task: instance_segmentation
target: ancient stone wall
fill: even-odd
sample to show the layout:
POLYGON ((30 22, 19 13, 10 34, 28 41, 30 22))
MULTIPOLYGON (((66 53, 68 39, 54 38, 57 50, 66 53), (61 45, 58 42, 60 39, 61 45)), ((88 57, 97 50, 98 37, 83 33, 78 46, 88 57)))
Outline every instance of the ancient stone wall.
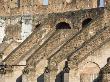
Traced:
POLYGON ((72 69, 70 72, 70 82, 74 81, 75 82, 88 82, 97 81, 98 79, 99 74, 102 67, 103 68, 107 63, 107 58, 109 58, 109 52, 110 46, 110 42, 109 42, 104 45, 99 49, 92 53, 91 54, 91 55, 84 60, 78 65, 78 69, 76 70, 72 69))
POLYGON ((4 69, 0 69, 0 81, 7 82, 19 82, 19 78, 21 78, 21 74, 23 76, 22 81, 25 82, 43 82, 44 79, 46 81, 44 82, 49 82, 62 81, 62 76, 59 74, 63 72, 64 76, 63 75, 64 82, 92 82, 96 80, 98 76, 98 74, 100 70, 106 63, 107 58, 110 56, 109 54, 110 50, 110 36, 109 38, 110 33, 109 16, 109 1, 106 2, 106 7, 108 8, 95 8, 98 6, 99 2, 95 0, 76 0, 78 1, 72 0, 49 0, 49 4, 47 5, 43 5, 43 0, 33 0, 21 0, 23 1, 15 0, 9 0, 11 1, 5 0, 4 3, 9 4, 6 6, 4 4, 4 9, 8 8, 6 13, 5 14, 1 14, 0 25, 1 30, 0 31, 1 32, 0 37, 1 42, 0 47, 0 57, 2 56, 1 55, 5 54, 4 59, 8 54, 8 57, 3 61, 8 65, 4 66, 4 69), (69 27, 68 31, 64 29, 58 28, 61 27, 62 22, 68 26, 70 26, 69 27), (38 28, 36 27, 40 25, 42 25, 38 28), (19 42, 23 42, 20 44, 19 46, 19 42), (21 63, 22 67, 19 66, 21 63), (89 23, 86 24, 85 21, 89 23), (107 24, 109 26, 106 26, 106 22, 107 24), (90 9, 90 8, 94 8, 95 9, 90 9), (57 13, 57 12, 61 12, 62 13, 57 13), (89 22, 92 20, 92 23, 89 22), (77 10, 79 11, 74 11, 77 10), (14 48, 17 47, 16 49, 14 48), (96 50, 93 49, 95 48, 96 50), (25 60, 28 59, 27 61, 25 60))
POLYGON ((1 6, 0 6, 2 14, 1 12, 0 15, 1 16, 5 16, 9 15, 8 16, 12 15, 16 15, 29 14, 45 13, 60 12, 71 11, 71 10, 73 11, 83 9, 97 8, 100 0, 72 0, 74 1, 70 0, 48 0, 48 4, 46 5, 44 4, 44 0, 5 0, 0 2, 1 6))

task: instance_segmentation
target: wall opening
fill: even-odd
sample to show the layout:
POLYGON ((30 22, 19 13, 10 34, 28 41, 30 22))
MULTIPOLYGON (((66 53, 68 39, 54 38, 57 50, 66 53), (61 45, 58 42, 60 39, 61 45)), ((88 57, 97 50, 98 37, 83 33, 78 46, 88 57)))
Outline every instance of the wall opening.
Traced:
POLYGON ((48 0, 43 0, 43 5, 48 5, 48 0))
POLYGON ((20 75, 16 80, 16 82, 22 82, 22 75, 20 75))
POLYGON ((29 16, 29 18, 23 17, 22 18, 22 32, 21 30, 22 41, 24 41, 32 32, 32 19, 31 21, 29 16))
POLYGON ((63 77, 64 74, 62 70, 56 77, 55 82, 65 82, 63 81, 64 77, 63 79, 64 75, 63 77))
POLYGON ((104 7, 105 5, 105 0, 99 0, 99 7, 104 7))
POLYGON ((61 22, 56 25, 56 29, 71 29, 70 25, 68 23, 64 22, 61 22))
POLYGON ((89 18, 85 19, 82 23, 82 27, 84 27, 88 25, 92 20, 91 18, 89 18))
POLYGON ((42 74, 37 78, 37 82, 44 82, 44 74, 42 74))
MULTIPOLYGON (((94 63, 94 62, 89 62, 84 66, 83 70, 82 69, 80 74, 80 82, 98 82, 96 81, 97 78, 100 70, 100 68, 99 68, 98 64, 94 63)), ((98 81, 99 82, 99 81, 98 81)))

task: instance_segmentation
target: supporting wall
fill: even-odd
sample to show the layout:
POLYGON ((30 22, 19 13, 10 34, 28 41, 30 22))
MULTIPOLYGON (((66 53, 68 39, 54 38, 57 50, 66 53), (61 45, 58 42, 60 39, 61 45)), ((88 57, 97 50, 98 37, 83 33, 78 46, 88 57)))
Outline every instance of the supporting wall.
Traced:
POLYGON ((0 15, 3 16, 12 16, 17 15, 28 14, 32 14, 45 13, 43 12, 47 13, 58 12, 73 11, 82 9, 86 9, 97 8, 99 3, 99 0, 48 0, 48 4, 44 4, 44 0, 11 0, 13 1, 9 0, 11 1, 2 1, 2 5, 1 3, 2 6, 0 7, 2 11, 1 10, 2 14, 1 12, 0 15), (4 12, 4 15, 3 13, 4 12))
MULTIPOLYGON (((96 63, 100 66, 99 67, 103 67, 106 63, 105 63, 108 56, 109 58, 109 54, 108 54, 110 50, 106 50, 109 49, 110 49, 109 47, 106 48, 102 49, 103 50, 105 49, 105 51, 102 51, 98 52, 98 57, 95 53, 94 57, 93 54, 81 63, 80 63, 78 67, 79 69, 77 71, 73 69, 74 70, 70 69, 70 71, 69 78, 70 82, 80 82, 81 79, 79 78, 84 78, 86 78, 81 76, 81 77, 80 76, 80 74, 84 74, 89 71, 90 75, 91 73, 92 72, 88 69, 94 68, 98 69, 99 68, 95 66, 97 65, 93 65, 93 63, 92 64, 90 63, 87 64, 89 65, 84 65, 88 63, 87 62, 95 62, 96 63), (99 54, 101 55, 100 57, 99 54), (101 63, 104 62, 103 64, 101 63), (101 52, 103 53, 99 53, 101 52), (108 52, 105 52, 106 51, 108 52), (102 61, 99 61, 100 60, 102 61), (89 66, 91 67, 88 67, 89 66)), ((8 37, 14 38, 14 40, 18 40, 20 36, 21 42, 33 31, 30 30, 34 29, 32 27, 32 19, 25 17, 23 17, 22 20, 19 18, 19 22, 17 19, 14 20, 14 19, 10 21, 7 21, 11 23, 8 23, 12 25, 12 26, 7 28, 6 35, 8 37), (21 24, 21 27, 17 28, 17 30, 16 30, 16 26, 13 27, 13 25, 14 25, 18 22, 23 24, 21 24), (14 31, 16 31, 16 32, 15 34, 14 31), (29 30, 26 29, 28 28, 29 30), (15 21, 17 20, 17 22, 15 21)), ((34 77, 34 81, 33 82, 36 80, 38 81, 38 82, 42 80, 43 79, 38 79, 42 77, 43 72, 44 74, 44 69, 47 65, 47 60, 44 59, 44 61, 41 61, 38 66, 36 70, 38 71, 33 71, 32 70, 32 74, 34 72, 34 75, 37 77, 35 77, 31 75, 30 79, 33 79, 34 77), (41 77, 40 76, 41 74, 41 77)), ((52 68, 51 71, 49 80, 51 80, 51 82, 55 82, 56 76, 63 70, 64 64, 64 62, 67 60, 62 61, 59 65, 58 68, 58 69, 53 70, 52 68)), ((81 15, 79 18, 73 19, 75 20, 71 19, 73 21, 78 20, 74 23, 80 23, 76 25, 80 25, 81 27, 81 23, 85 18, 95 16, 96 15, 92 15, 95 13, 89 14, 87 13, 89 12, 84 12, 88 14, 84 15, 84 17, 84 18, 82 17, 81 19, 80 17, 83 16, 82 14, 83 13, 79 11, 79 15, 81 15)), ((18 69, 20 68, 14 70, 15 72, 13 73, 15 73, 13 78, 11 78, 15 80, 13 82, 14 82, 15 82, 17 78, 21 75, 22 69, 18 69)), ((56 14, 57 16, 56 20, 58 17, 59 19, 58 15, 59 16, 63 17, 64 16, 60 14, 56 14)), ((67 14, 66 12, 64 17, 68 18, 67 14)), ((69 1, 67 1, 65 4, 66 5, 70 5, 67 2, 69 1)), ((26 80, 30 78, 25 78, 27 77, 23 78, 26 80)), ((99 72, 99 70, 97 71, 96 69, 95 72, 99 72)), ((55 16, 54 14, 52 15, 49 16, 52 17, 50 16, 55 16)), ((62 3, 60 7, 62 7, 62 4, 64 3, 62 3)), ((72 12, 70 14, 74 15, 72 13, 72 12)), ((55 22, 56 22, 55 18, 54 21, 55 22)), ((57 4, 58 5, 57 3, 55 6, 55 8, 57 4)), ((84 4, 82 3, 81 3, 82 5, 84 4)), ((93 6, 96 7, 96 6, 97 5, 93 6)), ((48 20, 47 24, 49 22, 48 20)), ((8 82, 8 79, 6 79, 7 80, 8 82)), ((13 81, 10 80, 11 82, 13 81)), ((28 81, 23 81, 26 82, 28 81)), ((74 11, 73 13, 75 13, 74 11)), ((60 18, 59 20, 61 20, 60 18)), ((52 21, 51 19, 50 21, 52 21)), ((59 3, 60 5, 60 2, 59 3)), ((54 65, 54 62, 53 63, 54 65)), ((51 69, 51 66, 50 67, 51 69)))
POLYGON ((97 50, 93 53, 91 53, 89 57, 88 57, 79 64, 77 69, 74 68, 70 70, 70 82, 74 82, 72 81, 77 82, 91 82, 96 81, 99 75, 101 68, 102 68, 107 64, 107 60, 110 56, 109 52, 110 54, 110 41, 104 45, 99 49, 97 50))

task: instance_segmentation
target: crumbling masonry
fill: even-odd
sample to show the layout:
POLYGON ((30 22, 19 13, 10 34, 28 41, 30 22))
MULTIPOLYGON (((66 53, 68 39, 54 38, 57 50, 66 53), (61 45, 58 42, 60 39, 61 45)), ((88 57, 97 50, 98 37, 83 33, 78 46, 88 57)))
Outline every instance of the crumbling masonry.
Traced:
POLYGON ((47 5, 43 0, 0 0, 0 82, 110 82, 110 0, 104 0, 104 7, 100 7, 100 0, 49 0, 47 5))

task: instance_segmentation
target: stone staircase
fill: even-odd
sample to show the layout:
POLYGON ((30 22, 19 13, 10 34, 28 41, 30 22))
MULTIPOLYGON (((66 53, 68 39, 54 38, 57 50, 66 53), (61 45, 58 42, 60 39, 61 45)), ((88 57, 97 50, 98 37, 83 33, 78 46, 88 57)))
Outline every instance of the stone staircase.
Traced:
MULTIPOLYGON (((103 45, 109 41, 110 41, 110 27, 103 23, 102 17, 101 19, 97 18, 94 22, 94 20, 88 25, 83 29, 78 32, 74 35, 74 33, 72 36, 70 31, 71 30, 57 30, 58 34, 58 35, 56 34, 50 38, 49 39, 40 49, 36 50, 32 56, 28 58, 26 62, 29 67, 38 65, 39 62, 45 58, 46 59, 48 59, 49 63, 48 63, 51 70, 52 72, 52 66, 54 70, 55 69, 54 65, 56 66, 55 62, 56 63, 58 64, 61 63, 63 60, 68 59, 70 62, 70 66, 74 66, 74 65, 76 66, 81 62, 88 57, 90 53, 95 52, 93 51, 99 48, 103 45), (60 42, 59 40, 62 39, 62 33, 63 31, 63 34, 67 34, 67 36, 71 35, 71 36, 69 37, 65 37, 65 39, 64 40, 60 42), (57 36, 60 35, 60 38, 57 36), (69 32, 70 34, 68 34, 69 32)), ((54 78, 55 75, 53 73, 52 77, 50 73, 50 76, 47 76, 47 78, 49 77, 54 78)), ((33 74, 36 71, 33 69, 29 69, 31 70, 33 74), (32 71, 33 70, 35 71, 32 71)), ((31 74, 27 77, 29 78, 31 74)), ((55 79, 51 80, 54 81, 54 80, 55 79)), ((28 67, 27 69, 29 70, 28 67)), ((55 73, 55 70, 54 71, 55 73)))
POLYGON ((9 43, 4 42, 0 44, 0 51, 2 58, 2 60, 6 58, 16 47, 19 47, 17 46, 21 43, 14 41, 13 41, 9 43))
POLYGON ((92 39, 91 40, 89 43, 85 43, 84 46, 83 46, 76 52, 71 53, 70 57, 69 55, 69 60, 71 61, 73 65, 77 65, 81 62, 85 60, 89 55, 90 57, 90 53, 91 54, 95 51, 100 48, 105 44, 110 41, 110 26, 105 26, 104 29, 105 27, 104 31, 98 34, 92 39))
MULTIPOLYGON (((105 29, 104 28, 101 24, 102 22, 101 20, 103 19, 98 19, 95 21, 91 21, 93 22, 89 24, 91 25, 86 26, 86 27, 78 32, 74 35, 74 34, 72 35, 70 32, 73 29, 69 30, 62 30, 59 32, 63 31, 65 36, 65 34, 67 34, 69 35, 67 37, 66 36, 64 41, 59 43, 58 41, 63 39, 62 38, 62 37, 58 38, 58 39, 53 36, 42 48, 38 50, 33 54, 32 55, 32 56, 27 59, 27 64, 29 65, 33 65, 37 64, 36 65, 44 58, 48 59, 50 61, 59 63, 63 60, 67 58, 70 54, 72 52, 77 50, 78 48, 78 47, 82 46, 84 42, 90 39, 96 35, 96 32, 101 32, 105 29), (90 32, 90 31, 92 31, 95 33, 91 35, 90 32), (71 34, 69 34, 67 33, 69 33, 71 34), (56 46, 53 46, 54 45, 56 46)), ((57 34, 56 36, 58 37, 57 34)), ((59 34, 61 35, 61 33, 59 34)), ((63 37, 63 33, 62 35, 63 37)))
MULTIPOLYGON (((78 35, 79 32, 80 34, 81 29, 80 29, 76 27, 74 28, 76 29, 73 29, 69 30, 69 29, 65 31, 63 29, 61 33, 60 32, 56 33, 58 30, 56 32, 55 28, 51 29, 50 28, 46 35, 43 34, 46 34, 42 32, 44 32, 43 28, 46 28, 45 25, 43 25, 39 27, 24 41, 14 50, 8 55, 9 56, 5 58, 3 62, 5 62, 7 64, 11 65, 15 64, 15 65, 19 63, 20 61, 24 59, 25 61, 27 58, 27 62, 29 60, 30 62, 32 58, 32 62, 34 58, 35 59, 37 60, 36 57, 37 56, 33 54, 36 54, 38 52, 40 54, 42 52, 42 54, 45 54, 45 57, 48 58, 56 52, 66 43, 73 37, 78 35), (53 45, 53 49, 51 45, 53 42, 55 45, 55 48, 53 45), (63 37, 65 39, 67 40, 62 41, 64 40, 59 38, 63 37), (48 46, 49 46, 49 49, 47 50, 45 47, 48 46), (54 41, 50 40, 50 43, 48 39, 52 39, 53 36, 53 40, 54 41), (38 50, 42 47, 43 53, 41 50, 38 50), (62 40, 61 43, 58 40, 62 40), (43 47, 41 46, 46 46, 44 47, 44 51, 43 48, 43 47), (47 51, 47 52, 46 54, 45 52, 46 49, 47 51), (57 42, 58 41, 59 44, 56 44, 57 42), (55 39, 59 39, 56 41, 55 39), (47 54, 48 52, 49 54, 48 56, 47 54), (55 35, 55 36, 52 35, 56 34, 55 35), (50 51, 48 51, 49 50, 50 48, 50 51), (69 33, 71 34, 68 34, 69 33), (46 43, 47 42, 49 43, 46 43), (62 46, 59 46, 60 45, 62 46)), ((40 57, 39 60, 43 58, 41 57, 40 57)), ((46 24, 48 23, 43 23, 46 24)), ((48 24, 47 27, 48 29, 48 24)))
POLYGON ((44 28, 42 25, 41 27, 37 27, 35 31, 27 38, 25 39, 27 40, 25 40, 14 50, 2 61, 9 65, 15 65, 19 63, 20 61, 21 60, 25 57, 27 52, 35 45, 37 45, 41 46, 45 41, 46 40, 50 37, 52 37, 50 36, 56 32, 53 30, 48 30, 51 31, 44 35, 42 34, 46 31, 42 28, 44 28))
POLYGON ((9 44, 8 45, 2 52, 3 54, 3 59, 5 59, 15 48, 19 46, 20 42, 13 41, 9 44))
POLYGON ((81 30, 83 31, 79 33, 76 37, 72 37, 71 39, 67 41, 65 45, 61 48, 60 49, 60 50, 54 53, 53 56, 51 56, 48 60, 52 62, 56 62, 59 63, 65 59, 69 58, 67 57, 70 56, 72 52, 77 52, 80 48, 81 47, 85 44, 87 43, 85 42, 88 42, 95 37, 96 37, 97 33, 103 32, 105 28, 101 23, 102 21, 101 20, 103 19, 97 19, 97 20, 92 22, 92 23, 89 24, 91 25, 86 26, 85 29, 81 30))
MULTIPOLYGON (((70 61, 71 66, 76 66, 81 62, 87 58, 91 53, 98 49, 103 45, 109 41, 110 41, 110 27, 105 24, 104 25, 103 17, 101 18, 99 17, 97 18, 89 23, 89 24, 81 29, 73 29, 75 28, 70 29, 56 29, 52 27, 52 29, 48 29, 49 30, 43 29, 46 28, 45 25, 38 26, 32 34, 24 41, 13 51, 5 58, 3 62, 4 62, 8 65, 16 65, 23 60, 26 61, 26 65, 25 69, 27 72, 28 68, 29 67, 36 67, 39 63, 41 61, 44 59, 48 60, 48 65, 51 67, 53 67, 54 62, 58 65, 60 63, 64 60, 66 59, 69 61, 70 61), (52 64, 53 66, 51 66, 52 64)), ((33 69, 29 69, 29 71, 32 70, 34 73, 35 75, 35 70, 36 68, 33 69)), ((48 28, 48 24, 47 27, 48 28)), ((74 27, 76 28, 78 27, 74 27)))
POLYGON ((58 50, 61 46, 62 48, 63 43, 64 45, 66 41, 77 34, 79 31, 80 33, 80 30, 68 29, 57 29, 56 31, 56 35, 55 33, 48 41, 46 41, 44 45, 43 45, 32 54, 31 55, 27 60, 27 64, 29 65, 29 64, 33 65, 32 64, 34 65, 34 62, 39 61, 44 58, 49 58, 50 57, 52 53, 51 52, 57 49, 58 50))

